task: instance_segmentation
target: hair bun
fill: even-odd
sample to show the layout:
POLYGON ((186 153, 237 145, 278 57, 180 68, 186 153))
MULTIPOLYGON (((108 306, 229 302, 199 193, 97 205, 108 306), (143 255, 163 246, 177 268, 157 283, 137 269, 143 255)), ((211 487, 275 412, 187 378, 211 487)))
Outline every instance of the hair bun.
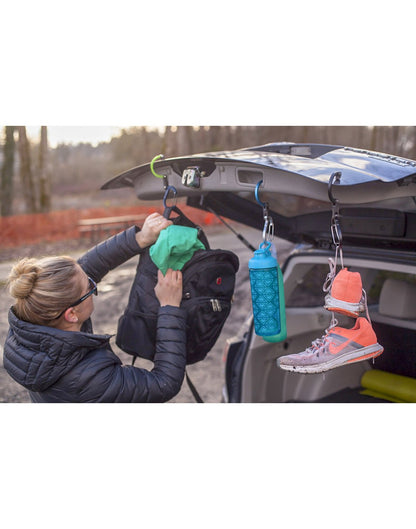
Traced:
POLYGON ((13 267, 9 275, 8 280, 9 291, 12 297, 16 299, 25 299, 30 295, 35 285, 39 275, 40 269, 35 259, 29 258, 24 258, 15 265, 13 267))

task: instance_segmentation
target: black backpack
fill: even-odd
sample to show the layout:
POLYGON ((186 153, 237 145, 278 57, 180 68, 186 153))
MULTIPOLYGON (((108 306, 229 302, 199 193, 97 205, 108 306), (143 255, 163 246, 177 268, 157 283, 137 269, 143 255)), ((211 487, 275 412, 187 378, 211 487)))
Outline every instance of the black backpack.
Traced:
MULTIPOLYGON (((173 223, 198 228, 198 237, 207 249, 197 250, 182 269, 183 279, 183 296, 181 305, 187 312, 187 364, 192 364, 203 360, 216 342, 230 312, 235 285, 235 279, 239 266, 238 258, 233 252, 221 249, 215 250, 210 249, 208 241, 203 231, 191 221, 176 207, 165 208, 164 216, 169 218, 172 210, 179 215, 172 219, 173 223)), ((153 290, 157 282, 157 268, 150 257, 148 248, 141 255, 131 289, 127 308, 119 320, 116 340, 116 344, 124 351, 134 356, 153 360, 155 349, 156 328, 159 303, 153 290)))

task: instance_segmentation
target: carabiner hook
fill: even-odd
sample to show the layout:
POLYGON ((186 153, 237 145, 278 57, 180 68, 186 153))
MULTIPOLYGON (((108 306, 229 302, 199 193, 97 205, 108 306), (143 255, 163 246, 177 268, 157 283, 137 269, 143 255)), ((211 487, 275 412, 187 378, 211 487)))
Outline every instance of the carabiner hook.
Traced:
POLYGON ((259 199, 258 193, 259 187, 263 184, 263 180, 260 180, 256 185, 255 192, 255 196, 256 200, 260 206, 261 205, 264 209, 267 205, 267 203, 263 202, 259 199))
POLYGON ((337 246, 341 247, 342 245, 342 234, 340 226, 337 218, 334 218, 331 224, 331 234, 334 245, 337 246))
POLYGON ((332 187, 334 183, 339 183, 342 175, 340 171, 332 173, 328 183, 328 197, 332 204, 332 214, 330 227, 332 240, 335 247, 335 259, 332 266, 330 261, 330 273, 324 285, 324 290, 331 287, 337 264, 338 254, 340 257, 341 267, 344 267, 343 261, 342 240, 342 233, 339 220, 340 216, 339 211, 339 201, 334 196, 332 192, 332 187))
POLYGON ((159 159, 163 159, 164 157, 164 155, 163 154, 159 154, 152 159, 150 163, 150 169, 153 175, 158 178, 164 178, 164 175, 159 174, 155 172, 154 167, 154 163, 159 159))
POLYGON ((167 189, 169 185, 168 182, 167 177, 166 175, 158 174, 154 169, 154 163, 159 159, 163 159, 164 155, 163 154, 159 154, 152 159, 150 163, 150 169, 153 175, 158 178, 163 178, 163 186, 165 190, 167 189))
POLYGON ((262 202, 259 198, 258 191, 264 180, 260 180, 257 184, 255 190, 255 197, 258 204, 262 206, 263 210, 263 217, 265 221, 263 231, 263 242, 269 242, 273 240, 274 234, 274 225, 273 218, 269 215, 268 206, 268 202, 262 202))
POLYGON ((268 203, 266 202, 262 202, 259 197, 258 192, 260 186, 262 185, 263 181, 264 180, 260 180, 256 185, 255 192, 255 197, 257 202, 263 209, 263 215, 264 219, 268 218, 269 216, 268 207, 268 203))
POLYGON ((343 174, 339 171, 332 173, 328 183, 328 196, 332 204, 335 206, 338 201, 338 200, 334 198, 332 191, 332 185, 335 183, 339 183, 342 175, 343 174))
POLYGON ((175 206, 176 204, 176 199, 177 191, 175 187, 173 186, 168 185, 165 192, 163 199, 163 205, 165 209, 168 207, 166 202, 170 191, 174 192, 173 193, 174 204, 172 205, 175 206))
POLYGON ((334 196, 332 192, 332 185, 335 183, 339 183, 341 178, 342 173, 339 171, 332 173, 328 183, 328 196, 332 204, 331 232, 332 239, 335 246, 337 247, 342 245, 342 234, 339 222, 339 201, 334 196))
POLYGON ((274 236, 274 223, 272 217, 268 216, 266 217, 265 218, 265 222, 262 235, 263 237, 263 242, 269 242, 273 240, 274 236))

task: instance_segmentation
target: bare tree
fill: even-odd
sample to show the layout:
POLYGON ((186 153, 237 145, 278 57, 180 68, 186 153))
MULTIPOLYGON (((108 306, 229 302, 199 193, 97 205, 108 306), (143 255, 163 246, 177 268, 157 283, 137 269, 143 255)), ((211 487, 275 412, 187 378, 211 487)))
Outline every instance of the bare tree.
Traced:
POLYGON ((187 155, 192 154, 192 147, 191 145, 192 141, 191 137, 192 133, 192 127, 188 126, 178 126, 176 133, 176 139, 177 151, 176 155, 187 155))
POLYGON ((372 129, 371 141, 370 150, 375 151, 377 151, 377 147, 380 134, 380 126, 373 126, 372 129))
POLYGON ((168 157, 176 156, 176 130, 177 130, 175 126, 166 126, 164 136, 163 152, 167 158, 168 157))
POLYGON ((47 126, 41 126, 40 133, 39 158, 38 157, 39 183, 39 207, 41 212, 45 213, 50 211, 51 207, 51 185, 48 158, 48 149, 47 126))
POLYGON ((30 147, 26 132, 26 126, 17 126, 18 134, 18 149, 20 161, 20 175, 22 187, 22 191, 27 213, 36 213, 37 209, 36 204, 36 197, 34 181, 31 165, 30 147))
POLYGON ((410 138, 411 144, 410 149, 408 155, 410 158, 415 159, 416 157, 416 128, 415 126, 411 126, 413 127, 410 127, 410 138))
POLYGON ((208 127, 203 126, 195 127, 192 133, 193 138, 192 147, 194 153, 201 153, 209 151, 208 140, 208 127))
POLYGON ((3 155, 4 153, 3 164, 1 174, 1 216, 9 216, 13 214, 12 208, 13 198, 13 186, 14 164, 15 141, 14 140, 14 126, 5 126, 5 141, 3 155))

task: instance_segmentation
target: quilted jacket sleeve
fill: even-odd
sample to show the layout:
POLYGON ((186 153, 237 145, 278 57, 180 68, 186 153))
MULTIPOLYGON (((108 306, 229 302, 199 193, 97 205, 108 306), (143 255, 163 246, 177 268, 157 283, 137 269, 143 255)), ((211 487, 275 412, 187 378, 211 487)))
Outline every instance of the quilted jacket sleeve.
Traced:
POLYGON ((77 386, 83 389, 79 397, 80 402, 149 403, 159 403, 168 401, 178 393, 183 381, 186 364, 186 312, 181 308, 169 306, 159 308, 157 329, 156 352, 154 359, 154 368, 150 371, 132 366, 123 366, 117 356, 110 351, 105 355, 101 349, 100 354, 92 354, 85 362, 77 377, 77 386), (88 364, 92 365, 90 370, 88 364))
POLYGON ((143 249, 137 243, 135 236, 140 228, 133 226, 126 230, 111 237, 91 249, 78 260, 78 262, 88 276, 92 277, 98 283, 107 273, 136 255, 142 253, 143 249))

